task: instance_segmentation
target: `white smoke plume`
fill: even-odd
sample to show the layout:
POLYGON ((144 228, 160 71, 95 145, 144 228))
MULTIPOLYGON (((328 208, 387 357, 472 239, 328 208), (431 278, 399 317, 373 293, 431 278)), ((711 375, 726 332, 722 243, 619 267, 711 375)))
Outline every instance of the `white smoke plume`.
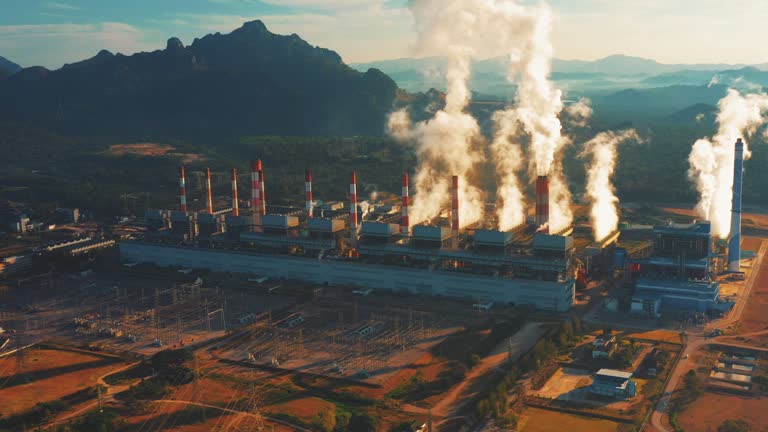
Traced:
MULTIPOLYGON (((483 194, 472 182, 472 168, 485 157, 474 145, 482 141, 479 126, 474 118, 465 112, 471 96, 468 84, 472 59, 479 56, 507 53, 523 53, 531 42, 543 9, 519 5, 515 0, 413 0, 410 6, 415 20, 420 48, 432 55, 445 55, 448 59, 446 74, 447 88, 445 108, 437 112, 432 119, 411 126, 406 113, 396 112, 390 118, 389 126, 392 134, 400 139, 416 140, 419 165, 415 178, 415 192, 410 210, 411 223, 415 224, 434 219, 447 207, 450 199, 450 177, 457 174, 460 178, 460 222, 463 227, 481 220, 484 206, 483 194)), ((501 183, 502 185, 517 184, 515 180, 501 183)))
MULTIPOLYGON (((515 117, 522 125, 526 133, 530 135, 530 154, 529 171, 531 179, 541 175, 548 175, 550 180, 550 215, 549 230, 554 233, 559 232, 571 225, 573 218, 572 209, 572 197, 562 170, 562 149, 570 141, 562 135, 562 125, 558 116, 563 110, 562 92, 554 86, 550 79, 553 50, 550 38, 552 23, 551 11, 548 7, 543 6, 529 10, 533 16, 532 31, 529 38, 520 50, 511 50, 508 79, 519 84, 516 96, 515 117)), ((583 103, 576 108, 586 114, 583 103)))
POLYGON ((549 175, 549 193, 550 199, 549 232, 555 234, 560 232, 571 226, 573 221, 572 200, 572 195, 568 186, 562 167, 562 159, 557 159, 551 164, 549 175))
POLYGON ((602 132, 586 143, 580 157, 585 158, 589 157, 592 161, 587 174, 586 195, 591 203, 590 216, 595 241, 599 242, 618 229, 619 216, 617 204, 619 200, 615 194, 615 190, 612 179, 616 166, 618 144, 624 141, 631 140, 641 141, 635 130, 626 130, 617 133, 612 131, 602 132))
MULTIPOLYGON (((718 131, 714 137, 696 140, 689 156, 689 178, 695 183, 700 196, 696 211, 699 216, 712 222, 712 233, 719 238, 727 238, 730 232, 735 141, 741 137, 746 143, 768 119, 765 115, 768 110, 768 94, 762 93, 743 95, 737 90, 729 89, 727 95, 719 101, 719 112, 717 117, 718 131)), ((751 156, 749 149, 745 147, 745 160, 751 156)))
POLYGON ((569 105, 564 109, 564 113, 566 114, 567 122, 571 127, 585 128, 588 124, 592 116, 593 112, 590 99, 586 98, 580 98, 577 102, 569 105))
POLYGON ((518 123, 515 116, 516 112, 512 109, 495 112, 493 119, 497 129, 491 146, 491 150, 495 164, 498 181, 497 190, 497 206, 498 230, 507 231, 525 222, 525 216, 524 197, 518 181, 518 173, 523 164, 523 156, 521 148, 515 138, 518 133, 517 127, 518 123))

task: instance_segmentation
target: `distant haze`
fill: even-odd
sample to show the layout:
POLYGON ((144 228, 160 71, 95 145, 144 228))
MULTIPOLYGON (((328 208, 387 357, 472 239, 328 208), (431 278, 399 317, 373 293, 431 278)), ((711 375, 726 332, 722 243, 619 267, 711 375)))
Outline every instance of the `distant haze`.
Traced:
MULTIPOLYGON (((3 0, 0 18, 0 55, 25 66, 41 65, 52 68, 93 56, 101 49, 128 54, 162 48, 168 35, 178 36, 188 46, 196 35, 212 32, 228 32, 249 20, 260 19, 276 32, 283 34, 298 33, 312 44, 334 49, 348 62, 366 62, 375 60, 432 55, 436 53, 417 52, 413 17, 407 6, 410 0, 215 0, 179 1, 134 0, 130 2, 94 0, 31 1, 26 0, 3 0)), ((768 55, 762 45, 768 33, 763 21, 768 14, 768 2, 761 0, 681 0, 670 2, 651 0, 549 0, 555 16, 553 39, 554 53, 557 58, 593 60, 616 54, 624 54, 654 59, 666 63, 712 63, 751 64, 768 62, 768 55)), ((482 53, 487 57, 503 53, 482 53)), ((520 3, 536 3, 531 0, 521 0, 520 3)))

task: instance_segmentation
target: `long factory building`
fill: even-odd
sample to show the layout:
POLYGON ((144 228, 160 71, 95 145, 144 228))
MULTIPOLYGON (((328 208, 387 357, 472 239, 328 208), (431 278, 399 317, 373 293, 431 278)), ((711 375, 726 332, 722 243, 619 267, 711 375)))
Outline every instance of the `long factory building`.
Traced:
POLYGON ((469 274, 433 269, 424 269, 378 264, 300 257, 218 249, 128 241, 122 241, 119 246, 122 259, 131 262, 149 262, 162 266, 175 266, 258 275, 304 281, 309 283, 370 288, 395 292, 407 292, 415 295, 440 296, 531 306, 541 310, 567 311, 574 301, 575 283, 573 279, 562 281, 543 281, 532 279, 494 277, 489 275, 469 274))
MULTIPOLYGON (((384 211, 363 212, 357 201, 357 178, 354 172, 351 176, 347 204, 320 209, 313 197, 311 171, 306 171, 305 206, 279 209, 265 204, 263 165, 259 161, 252 163, 250 199, 245 206, 251 208, 241 213, 237 190, 237 172, 232 170, 232 208, 216 211, 213 207, 210 170, 206 170, 207 186, 205 209, 195 212, 187 209, 185 168, 180 169, 180 210, 147 210, 146 220, 149 231, 144 239, 120 242, 119 248, 123 262, 147 262, 162 266, 177 266, 256 275, 338 286, 362 287, 421 295, 431 295, 533 307, 540 310, 567 311, 575 301, 575 252, 571 231, 552 234, 547 231, 549 211, 548 205, 537 204, 537 213, 529 225, 523 225, 507 232, 476 226, 459 229, 459 179, 454 175, 448 217, 441 217, 429 224, 409 226, 408 176, 404 173, 400 205, 381 205, 384 211)), ((543 176, 536 180, 537 202, 548 202, 548 180, 543 176)))

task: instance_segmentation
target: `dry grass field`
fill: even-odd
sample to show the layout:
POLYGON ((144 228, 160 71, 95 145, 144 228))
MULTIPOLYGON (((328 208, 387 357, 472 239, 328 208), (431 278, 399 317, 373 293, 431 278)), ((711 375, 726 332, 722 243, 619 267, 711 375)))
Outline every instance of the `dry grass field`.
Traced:
POLYGON ((608 432, 616 432, 619 425, 618 423, 606 420, 602 420, 534 408, 526 408, 520 416, 518 430, 521 432, 556 432, 571 431, 608 432))
POLYGON ((17 358, 13 355, 0 359, 0 410, 1 415, 6 416, 30 409, 40 402, 53 401, 88 387, 95 386, 99 377, 123 366, 124 363, 119 360, 83 353, 46 349, 31 348, 24 351, 21 365, 22 369, 18 370, 17 358))

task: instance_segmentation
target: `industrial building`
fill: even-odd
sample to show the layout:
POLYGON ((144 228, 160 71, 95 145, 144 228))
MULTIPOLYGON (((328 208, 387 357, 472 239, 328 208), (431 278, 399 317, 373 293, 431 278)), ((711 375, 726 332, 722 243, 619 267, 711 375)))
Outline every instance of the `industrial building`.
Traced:
POLYGON ((368 288, 421 295, 432 295, 531 307, 544 310, 567 311, 575 300, 576 253, 571 230, 559 233, 547 233, 549 213, 546 175, 537 179, 537 212, 534 225, 522 225, 509 231, 499 231, 487 226, 461 227, 459 219, 459 177, 452 177, 451 208, 444 213, 449 215, 411 227, 408 212, 410 203, 407 174, 403 175, 400 202, 357 202, 357 173, 350 174, 347 205, 319 205, 313 195, 311 170, 305 172, 304 205, 299 207, 267 207, 263 165, 258 161, 251 164, 251 206, 246 215, 240 213, 237 195, 237 172, 232 172, 232 208, 216 211, 211 203, 210 170, 206 170, 208 184, 205 208, 197 212, 188 208, 184 167, 179 170, 179 210, 147 210, 146 217, 148 232, 144 238, 121 242, 120 253, 125 261, 243 273, 305 281, 309 283, 368 288))
POLYGON ((608 369, 601 369, 595 374, 593 382, 588 391, 595 395, 605 396, 622 399, 626 399, 636 396, 637 383, 631 379, 634 373, 608 369))
POLYGON ((733 207, 730 238, 723 240, 713 238, 709 221, 699 221, 689 224, 669 224, 653 227, 653 255, 640 259, 631 260, 630 265, 635 288, 631 303, 631 312, 654 316, 669 312, 702 313, 723 313, 733 307, 733 303, 721 301, 719 297, 719 284, 715 277, 725 272, 740 273, 741 214, 741 189, 744 145, 740 138, 735 145, 735 154, 733 207))

